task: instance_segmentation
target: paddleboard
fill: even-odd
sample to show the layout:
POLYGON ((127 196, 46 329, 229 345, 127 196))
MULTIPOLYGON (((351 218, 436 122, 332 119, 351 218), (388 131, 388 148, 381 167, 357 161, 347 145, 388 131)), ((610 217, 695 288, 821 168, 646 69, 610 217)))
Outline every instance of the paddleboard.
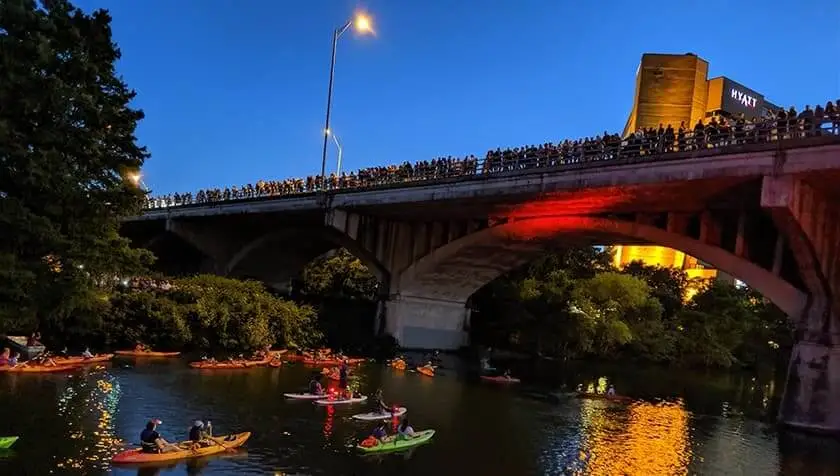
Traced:
POLYGON ((328 399, 318 400, 315 401, 316 404, 325 406, 330 405, 336 405, 347 404, 360 403, 366 401, 368 397, 366 396, 356 397, 358 398, 344 399, 340 399, 332 400, 328 399))
POLYGON ((328 396, 325 394, 298 393, 297 393, 285 393, 284 396, 289 399, 308 400, 318 400, 323 399, 328 396))
POLYGON ((401 416, 407 412, 407 409, 404 407, 399 407, 392 413, 386 413, 372 412, 360 414, 353 415, 352 418, 358 420, 367 421, 388 420, 392 418, 401 416))

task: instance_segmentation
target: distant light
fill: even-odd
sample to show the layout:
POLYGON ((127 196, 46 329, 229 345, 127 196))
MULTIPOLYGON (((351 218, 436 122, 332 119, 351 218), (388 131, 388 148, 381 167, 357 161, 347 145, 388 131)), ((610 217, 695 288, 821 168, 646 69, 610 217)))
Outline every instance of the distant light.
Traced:
POLYGON ((363 13, 357 13, 354 20, 354 28, 357 32, 362 33, 371 33, 373 32, 371 19, 367 14, 363 13))

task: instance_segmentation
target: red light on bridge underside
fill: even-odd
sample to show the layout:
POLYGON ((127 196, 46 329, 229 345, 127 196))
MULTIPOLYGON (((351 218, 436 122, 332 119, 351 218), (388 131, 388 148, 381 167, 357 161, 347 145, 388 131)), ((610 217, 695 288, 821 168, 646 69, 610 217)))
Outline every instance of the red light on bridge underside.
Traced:
POLYGON ((525 240, 553 239, 563 234, 588 233, 600 233, 617 235, 622 234, 617 226, 612 226, 612 220, 605 220, 597 217, 579 216, 545 216, 541 217, 522 218, 518 219, 513 218, 506 224, 498 228, 498 232, 503 234, 512 239, 525 240))

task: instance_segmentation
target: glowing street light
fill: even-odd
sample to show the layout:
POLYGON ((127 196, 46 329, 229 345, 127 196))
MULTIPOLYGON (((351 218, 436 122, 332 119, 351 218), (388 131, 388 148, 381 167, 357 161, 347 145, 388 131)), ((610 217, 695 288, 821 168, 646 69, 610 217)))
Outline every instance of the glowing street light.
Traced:
POLYGON ((137 186, 140 184, 141 180, 141 174, 138 172, 131 172, 127 174, 126 173, 126 177, 133 185, 137 186))
POLYGON ((337 137, 329 128, 326 132, 327 135, 331 136, 337 148, 338 152, 336 176, 340 176, 341 172, 342 160, 343 149, 337 137))
MULTIPOLYGON (((321 180, 321 187, 326 192, 326 184, 325 180, 327 149, 330 132, 330 125, 331 107, 333 88, 337 46, 339 37, 351 27, 359 34, 373 34, 372 20, 368 15, 363 12, 356 12, 345 24, 334 30, 333 38, 327 101, 322 153, 321 180)), ((339 154, 342 148, 339 145, 339 154)))

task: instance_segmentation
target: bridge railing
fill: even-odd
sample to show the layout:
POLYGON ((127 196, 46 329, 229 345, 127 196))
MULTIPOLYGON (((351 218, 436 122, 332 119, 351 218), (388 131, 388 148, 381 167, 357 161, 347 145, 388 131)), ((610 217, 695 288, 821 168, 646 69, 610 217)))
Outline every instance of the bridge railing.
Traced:
POLYGON ((667 134, 633 135, 626 138, 615 136, 586 141, 565 142, 557 145, 516 149, 489 153, 484 158, 442 159, 416 164, 362 170, 355 174, 328 177, 323 185, 319 177, 264 182, 242 187, 149 198, 144 208, 156 209, 242 200, 297 196, 326 191, 339 191, 423 184, 463 177, 486 176, 551 169, 556 170, 586 166, 607 166, 617 162, 652 161, 669 158, 672 154, 720 150, 744 145, 776 143, 817 137, 840 136, 840 114, 828 117, 781 120, 774 119, 723 129, 710 129, 708 125, 703 131, 667 134))

